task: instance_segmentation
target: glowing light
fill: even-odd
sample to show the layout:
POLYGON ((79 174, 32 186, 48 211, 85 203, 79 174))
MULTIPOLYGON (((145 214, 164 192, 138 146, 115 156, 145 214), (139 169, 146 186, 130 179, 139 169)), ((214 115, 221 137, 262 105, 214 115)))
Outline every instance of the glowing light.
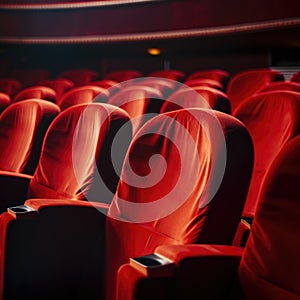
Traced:
POLYGON ((161 54, 161 50, 158 48, 148 48, 147 50, 148 54, 155 56, 156 55, 160 55, 161 54))

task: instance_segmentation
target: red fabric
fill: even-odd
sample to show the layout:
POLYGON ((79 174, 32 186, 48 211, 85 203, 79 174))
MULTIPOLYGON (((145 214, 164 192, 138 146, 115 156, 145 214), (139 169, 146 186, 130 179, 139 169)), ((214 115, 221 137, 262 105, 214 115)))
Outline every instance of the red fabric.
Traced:
POLYGON ((8 106, 11 104, 11 100, 9 95, 5 93, 0 92, 0 113, 8 106))
POLYGON ((290 79, 291 80, 289 81, 296 82, 300 83, 300 71, 297 71, 299 72, 294 73, 290 79))
POLYGON ((40 81, 39 84, 40 85, 49 87, 53 89, 56 93, 56 99, 58 99, 66 92, 71 89, 75 87, 74 83, 70 80, 62 78, 55 78, 57 79, 52 79, 40 81))
POLYGON ((147 75, 151 77, 165 78, 177 81, 181 81, 184 79, 185 75, 185 73, 179 70, 159 70, 148 73, 150 74, 147 75))
MULTIPOLYGON (((116 272, 121 265, 128 262, 129 258, 151 253, 160 245, 175 244, 204 243, 231 244, 245 200, 253 164, 253 151, 250 137, 242 124, 234 118, 225 114, 210 110, 189 109, 175 111, 160 115, 149 121, 136 135, 130 147, 126 157, 117 191, 109 211, 109 216, 107 224, 107 286, 108 292, 107 299, 114 299, 115 284, 116 272), (225 172, 220 186, 215 196, 211 184, 218 181, 217 175, 212 181, 210 175, 214 174, 215 158, 221 163, 222 149, 222 137, 224 133, 227 150, 227 159, 225 172), (149 162, 150 157, 155 154, 160 154, 166 161, 166 168, 162 178, 158 179, 163 169, 164 163, 158 157, 149 162), (136 173, 138 179, 133 176, 129 167, 136 173), (150 178, 158 180, 156 184, 152 182, 150 178), (210 202, 206 202, 210 196, 214 198, 210 202), (195 168, 199 158, 199 169, 195 168), (220 132, 215 128, 220 124, 220 132), (180 141, 176 148, 176 141, 180 141), (132 203, 133 207, 128 208, 132 203)), ((222 173, 222 167, 218 163, 218 174, 222 173)))
MULTIPOLYGON (((139 85, 135 85, 122 88, 121 90, 113 95, 109 98, 108 103, 121 108, 125 110, 129 115, 131 119, 133 126, 133 134, 135 134, 140 127, 150 118, 153 117, 153 114, 158 114, 160 110, 162 103, 162 96, 161 92, 153 88, 145 86, 139 85)), ((94 100, 98 102, 98 97, 94 100)))
POLYGON ((300 83, 286 81, 284 82, 274 82, 269 84, 269 85, 258 91, 258 93, 266 92, 271 91, 275 91, 282 90, 291 91, 300 92, 300 83))
POLYGON ((94 99, 96 96, 101 97, 102 101, 103 102, 107 102, 107 100, 109 96, 109 92, 104 88, 98 87, 99 86, 85 85, 87 86, 76 87, 70 90, 64 94, 61 98, 57 99, 57 103, 63 111, 64 110, 74 105, 88 103, 92 103, 94 99))
POLYGON ((14 97, 21 89, 22 88, 22 84, 17 80, 12 78, 0 78, 0 91, 5 93, 9 95, 10 97, 14 97))
POLYGON ((277 156, 269 170, 260 195, 260 201, 247 245, 241 264, 239 275, 243 293, 246 299, 276 299, 295 300, 300 298, 300 288, 299 284, 300 270, 299 250, 300 244, 299 234, 300 222, 299 188, 300 176, 300 137, 298 136, 287 144, 277 156))
POLYGON ((187 80, 198 79, 211 79, 216 81, 222 84, 223 88, 227 82, 229 78, 229 74, 227 71, 223 70, 216 69, 212 69, 210 70, 200 70, 195 72, 191 74, 187 77, 187 80))
POLYGON ((0 116, 0 146, 1 150, 0 163, 0 170, 18 172, 33 173, 38 162, 42 142, 47 129, 52 120, 59 114, 60 110, 56 105, 50 102, 37 99, 30 99, 10 105, 0 116))
POLYGON ((205 86, 221 90, 223 90, 223 85, 218 81, 210 79, 204 78, 198 78, 194 79, 188 79, 188 80, 184 82, 184 84, 191 87, 204 86, 205 86))
POLYGON ((246 126, 250 133, 254 143, 255 151, 255 161, 253 174, 244 210, 243 215, 247 217, 253 217, 255 212, 261 185, 266 172, 273 160, 279 152, 284 144, 296 135, 300 133, 300 96, 298 93, 286 91, 280 91, 276 92, 269 92, 260 94, 244 101, 234 112, 234 116, 241 120, 246 126))
POLYGON ((109 89, 109 91, 110 95, 111 95, 120 90, 121 86, 116 81, 107 79, 101 79, 103 80, 94 81, 89 84, 91 85, 98 86, 103 88, 105 89, 109 89))
POLYGON ((270 69, 254 69, 242 71, 233 76, 230 80, 227 89, 227 94, 229 98, 231 105, 232 111, 234 112, 238 105, 242 102, 247 98, 253 95, 261 89, 268 85, 272 82, 277 81, 283 81, 284 79, 283 75, 278 71, 270 69))
POLYGON ((39 81, 44 80, 50 78, 50 73, 48 70, 44 69, 33 68, 23 69, 22 68, 13 70, 9 73, 9 77, 16 79, 22 83, 23 87, 26 87, 36 85, 39 81))
POLYGON ((24 100, 33 98, 47 100, 55 103, 56 101, 56 91, 51 88, 44 86, 32 86, 34 87, 29 87, 22 90, 14 97, 12 102, 18 102, 24 100))
MULTIPOLYGON (((105 104, 98 104, 94 103, 87 105, 78 105, 70 108, 61 113, 52 124, 45 138, 39 164, 30 185, 28 193, 28 198, 37 198, 84 199, 89 198, 88 192, 93 188, 95 177, 93 176, 96 167, 99 167, 99 174, 109 181, 108 185, 112 188, 113 194, 119 179, 111 174, 115 174, 110 163, 110 149, 112 140, 116 131, 129 120, 128 116, 122 109, 105 104), (76 141, 73 137, 79 137, 76 141)), ((110 201, 113 196, 106 193, 102 187, 98 187, 95 197, 104 201, 110 201), (111 198, 105 200, 106 195, 111 198)), ((129 135, 123 138, 126 145, 126 139, 130 139, 129 135)))
POLYGON ((209 108, 230 114, 230 103, 227 96, 222 92, 218 90, 212 88, 206 87, 195 87, 191 88, 183 86, 171 95, 163 105, 161 109, 161 113, 182 108, 190 108, 194 107, 201 108, 209 108))
POLYGON ((95 80, 99 77, 98 73, 94 70, 84 69, 73 69, 69 70, 66 70, 60 73, 57 77, 59 78, 63 78, 71 80, 75 85, 76 86, 88 85, 90 82, 95 80))
POLYGON ((142 73, 140 71, 134 70, 117 70, 107 73, 104 77, 104 79, 111 80, 118 82, 121 82, 136 78, 141 77, 142 77, 142 73))

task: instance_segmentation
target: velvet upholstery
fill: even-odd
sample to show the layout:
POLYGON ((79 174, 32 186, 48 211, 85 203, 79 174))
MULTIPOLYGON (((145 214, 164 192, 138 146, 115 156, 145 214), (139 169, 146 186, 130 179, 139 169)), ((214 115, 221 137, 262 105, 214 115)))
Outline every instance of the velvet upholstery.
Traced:
POLYGON ((38 163, 43 139, 50 124, 55 117, 59 114, 60 110, 57 105, 50 102, 38 99, 32 99, 12 104, 0 115, 0 147, 1 151, 0 162, 0 170, 5 171, 18 172, 22 173, 33 174, 38 163))
POLYGON ((216 69, 209 69, 207 70, 202 70, 196 71, 191 74, 187 77, 187 80, 200 79, 211 79, 216 81, 222 84, 223 87, 225 87, 228 81, 230 76, 228 72, 224 70, 216 69))
POLYGON ((121 70, 122 69, 118 70, 111 71, 104 75, 104 79, 111 80, 115 81, 120 83, 121 82, 129 80, 136 78, 142 77, 142 73, 140 71, 136 70, 129 70, 125 69, 121 70))
POLYGON ((285 143, 300 133, 300 94, 289 91, 277 91, 262 93, 245 100, 234 112, 234 116, 241 120, 247 127, 254 143, 255 155, 255 160, 253 173, 245 206, 242 216, 253 218, 255 212, 259 194, 263 179, 271 163, 285 143))
POLYGON ((194 109, 178 110, 159 115, 146 123, 134 138, 126 157, 120 181, 107 218, 106 255, 107 268, 106 281, 107 292, 106 299, 114 299, 115 295, 117 272, 120 266, 128 262, 129 258, 151 253, 160 245, 200 243, 231 244, 241 215, 251 175, 253 163, 253 151, 251 139, 245 127, 236 119, 223 113, 211 110, 194 109), (218 176, 222 175, 222 154, 225 146, 222 142, 221 135, 224 135, 226 147, 226 165, 222 179, 218 176), (214 184, 219 180, 220 186, 214 195, 214 184), (217 170, 214 171, 216 160, 218 161, 217 170), (197 169, 197 158, 199 165, 197 169))
POLYGON ((181 82, 185 77, 185 73, 183 71, 177 70, 157 70, 149 73, 148 76, 153 77, 165 78, 181 82))
POLYGON ((196 78, 194 79, 189 79, 184 82, 184 84, 191 87, 204 86, 210 87, 213 88, 220 90, 224 90, 222 83, 216 80, 204 78, 196 78))
POLYGON ((17 80, 13 78, 0 78, 0 92, 6 93, 7 94, 12 98, 22 89, 22 84, 17 80))
POLYGON ((11 99, 9 95, 5 93, 0 92, 0 113, 8 106, 11 104, 11 99))
POLYGON ((287 91, 291 91, 300 92, 300 83, 289 81, 285 81, 283 82, 275 82, 271 83, 265 87, 258 91, 258 93, 273 91, 283 90, 287 91))
POLYGON ((238 73, 231 77, 228 85, 226 90, 228 96, 231 103, 232 113, 236 109, 239 104, 247 98, 253 95, 266 86, 275 81, 284 81, 283 75, 278 71, 271 69, 252 69, 250 70, 245 70, 238 73))
POLYGON ((39 85, 46 86, 53 89, 56 93, 56 99, 62 98, 61 97, 62 95, 69 90, 75 87, 74 83, 71 80, 62 78, 55 78, 57 79, 52 79, 44 80, 39 82, 39 85))
POLYGON ((92 81, 96 80, 99 76, 98 72, 94 70, 88 69, 72 69, 63 71, 59 74, 58 74, 57 78, 62 78, 70 80, 77 86, 87 85, 92 81))
POLYGON ((13 99, 12 101, 13 103, 32 98, 41 99, 50 101, 54 103, 56 102, 56 93, 54 89, 44 86, 33 86, 21 90, 13 99))

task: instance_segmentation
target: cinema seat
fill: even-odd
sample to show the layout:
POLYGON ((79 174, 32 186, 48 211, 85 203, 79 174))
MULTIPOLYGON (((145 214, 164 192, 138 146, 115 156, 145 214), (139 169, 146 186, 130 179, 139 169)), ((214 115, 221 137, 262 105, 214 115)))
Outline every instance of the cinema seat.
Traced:
MULTIPOLYGON (((159 113, 163 100, 162 94, 156 89, 145 86, 139 85, 130 86, 132 85, 119 89, 121 90, 110 97, 109 96, 108 103, 121 108, 125 110, 130 116, 133 128, 133 134, 135 134, 144 123, 155 115, 159 113)), ((102 102, 98 95, 95 99, 96 102, 102 102)))
POLYGON ((9 95, 5 93, 0 92, 0 115, 4 109, 11 104, 11 99, 9 95))
POLYGON ((21 101, 32 98, 38 99, 47 100, 54 103, 56 102, 56 93, 54 89, 44 86, 33 86, 21 90, 20 92, 16 94, 12 101, 13 103, 21 101))
POLYGON ((194 79, 190 79, 185 81, 184 84, 191 87, 204 86, 205 86, 217 89, 223 91, 224 89, 222 84, 218 81, 211 79, 201 78, 198 78, 194 79))
POLYGON ((173 93, 163 104, 160 112, 162 113, 182 108, 190 108, 194 107, 199 108, 210 108, 216 110, 221 111, 225 113, 230 114, 230 103, 227 96, 222 92, 218 90, 212 88, 206 87, 195 87, 191 88, 183 85, 180 89, 173 93))
POLYGON ((157 70, 149 73, 148 76, 152 77, 165 78, 170 79, 172 80, 181 82, 185 77, 185 73, 183 71, 177 70, 157 70))
POLYGON ((62 98, 60 97, 69 90, 75 87, 74 83, 71 80, 62 78, 55 78, 57 79, 52 79, 44 80, 39 82, 39 85, 45 86, 53 89, 56 93, 56 99, 62 98))
POLYGON ((243 122, 251 135, 254 144, 255 154, 255 160, 253 173, 246 202, 243 213, 244 217, 252 219, 255 213, 258 197, 263 179, 270 165, 281 149, 288 141, 300 133, 300 94, 295 92, 287 91, 279 91, 275 92, 268 92, 259 94, 255 96, 251 97, 240 104, 234 113, 234 116, 243 122))
POLYGON ((37 85, 39 81, 49 79, 51 75, 49 71, 49 70, 41 68, 16 68, 18 69, 11 70, 8 75, 8 77, 13 78, 21 82, 23 88, 31 86, 37 85))
POLYGON ((116 70, 108 72, 105 76, 104 74, 104 79, 108 80, 112 80, 118 82, 118 83, 132 79, 141 77, 143 76, 141 72, 136 70, 132 70, 125 69, 121 70, 116 70))
POLYGON ((76 87, 70 90, 64 94, 61 98, 57 99, 57 103, 61 109, 62 110, 64 110, 70 107, 78 104, 91 103, 92 103, 96 96, 98 96, 98 99, 102 99, 101 103, 102 102, 107 102, 108 99, 110 95, 108 90, 104 88, 98 87, 99 86, 85 85, 87 86, 76 87))
POLYGON ((196 71, 190 74, 187 78, 187 80, 200 79, 211 79, 216 81, 222 84, 223 87, 225 87, 228 81, 230 76, 228 72, 224 70, 216 69, 209 69, 207 70, 202 70, 196 71))
POLYGON ((233 76, 230 80, 226 90, 228 96, 231 103, 232 113, 239 104, 249 97, 253 95, 263 88, 267 86, 271 83, 277 81, 284 81, 284 76, 278 71, 271 69, 253 69, 249 70, 242 71, 233 76))
POLYGON ((294 73, 290 79, 291 82, 296 82, 300 83, 300 71, 299 71, 295 73, 294 73))
POLYGON ((89 83, 97 79, 99 76, 98 72, 94 70, 88 69, 71 69, 69 70, 62 71, 60 74, 58 74, 57 78, 62 78, 70 80, 76 85, 74 86, 81 86, 91 84, 89 83))
POLYGON ((7 94, 12 98, 22 89, 22 85, 18 80, 11 78, 0 78, 0 92, 6 93, 7 94))
POLYGON ((38 99, 32 99, 12 104, 4 110, 0 117, 0 147, 1 151, 0 162, 0 171, 18 172, 20 173, 33 174, 37 165, 39 158, 42 144, 44 136, 48 127, 54 118, 59 114, 60 110, 55 104, 38 99))
POLYGON ((205 300, 218 299, 250 300, 254 299, 275 300, 297 300, 300 294, 299 279, 299 252, 300 204, 298 200, 300 196, 298 185, 300 180, 300 137, 298 136, 286 144, 274 160, 265 179, 259 199, 259 204, 249 239, 245 249, 231 246, 203 245, 165 245, 155 249, 156 254, 170 260, 174 268, 173 274, 165 274, 163 266, 156 269, 155 277, 150 275, 146 275, 136 268, 129 264, 123 266, 118 273, 118 300, 161 299, 201 299, 205 300))
POLYGON ((105 89, 109 89, 109 91, 110 95, 111 95, 120 90, 120 86, 118 82, 112 80, 106 79, 101 79, 103 80, 94 81, 89 84, 91 85, 98 86, 103 88, 105 89))
POLYGON ((286 81, 282 82, 275 82, 271 83, 257 92, 258 93, 273 91, 283 90, 287 91, 291 91, 300 92, 300 83, 289 81, 286 81))

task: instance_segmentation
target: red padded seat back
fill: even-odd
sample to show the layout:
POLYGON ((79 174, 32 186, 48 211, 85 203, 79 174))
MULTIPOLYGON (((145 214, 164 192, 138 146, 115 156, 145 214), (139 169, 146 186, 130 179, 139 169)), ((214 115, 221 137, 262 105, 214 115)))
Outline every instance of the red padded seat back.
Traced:
POLYGON ((70 90, 64 94, 61 98, 57 99, 57 103, 60 107, 62 111, 72 106, 79 104, 90 103, 94 100, 96 96, 101 97, 102 101, 103 102, 107 102, 107 100, 109 96, 109 92, 107 89, 96 86, 89 85, 85 85, 87 86, 76 87, 70 90))
POLYGON ((56 99, 59 99, 64 93, 73 88, 74 88, 75 85, 74 84, 71 80, 62 78, 55 78, 57 79, 52 79, 40 81, 39 84, 39 85, 46 86, 53 89, 56 93, 56 99))
POLYGON ((115 299, 110 293, 115 290, 115 277, 118 268, 132 257, 153 253, 157 246, 167 244, 210 243, 231 244, 243 207, 251 175, 253 160, 253 151, 251 138, 246 129, 237 119, 223 113, 204 109, 188 109, 174 111, 159 115, 146 123, 134 138, 126 157, 117 191, 110 208, 107 220, 107 279, 108 299, 115 299))
POLYGON ((196 71, 188 76, 187 80, 200 79, 211 79, 216 81, 222 84, 223 88, 224 87, 228 80, 230 75, 229 74, 227 71, 218 69, 210 69, 206 70, 202 70, 196 71))
POLYGON ((0 92, 2 92, 8 94, 11 98, 15 96, 22 88, 22 84, 17 80, 12 78, 0 78, 0 92))
POLYGON ((11 104, 11 99, 9 95, 5 93, 0 92, 0 113, 8 106, 11 104))
MULTIPOLYGON (((108 177, 102 179, 106 184, 109 179, 108 185, 115 189, 117 184, 118 180, 113 172, 109 157, 111 155, 110 150, 113 139, 119 128, 125 124, 129 119, 125 111, 107 104, 94 103, 87 105, 88 104, 77 105, 66 110, 57 117, 50 127, 45 137, 40 160, 37 169, 31 182, 28 193, 28 198, 84 199, 88 198, 87 192, 92 189, 94 181, 94 172, 99 166, 99 174, 108 177)), ((132 137, 128 134, 124 138, 124 143, 132 137)), ((100 190, 96 197, 101 198, 100 190)))
POLYGON ((275 82, 271 83, 265 87, 258 91, 258 93, 266 92, 271 91, 275 91, 282 90, 291 91, 300 92, 300 83, 293 82, 289 81, 285 81, 283 82, 275 82))
POLYGON ((270 69, 255 69, 251 70, 248 70, 240 72, 233 76, 230 80, 227 89, 227 94, 231 103, 232 113, 239 104, 247 98, 253 95, 261 89, 268 85, 272 82, 277 81, 283 81, 284 79, 283 75, 278 71, 270 69))
POLYGON ((56 105, 50 102, 37 99, 30 99, 10 105, 0 116, 0 147, 1 151, 0 162, 0 170, 25 173, 31 174, 33 173, 38 162, 42 142, 47 129, 52 120, 59 114, 60 110, 56 105))
POLYGON ((294 92, 284 91, 268 92, 256 95, 246 100, 235 111, 234 116, 241 120, 246 126, 253 139, 255 151, 255 161, 253 174, 244 210, 243 215, 247 217, 253 217, 255 212, 259 193, 262 181, 271 163, 286 142, 295 136, 300 133, 300 94, 294 92))
POLYGON ((44 86, 31 86, 33 87, 29 87, 22 90, 13 98, 13 103, 16 102, 32 98, 47 100, 55 103, 56 101, 56 91, 51 88, 44 86))
POLYGON ((57 77, 58 78, 62 78, 70 80, 77 86, 87 85, 91 82, 97 79, 99 76, 98 72, 94 71, 96 70, 86 69, 69 69, 71 70, 66 70, 60 73, 57 77))
POLYGON ((249 238, 242 259, 239 270, 239 278, 245 299, 253 299, 294 300, 299 299, 300 295, 299 275, 300 265, 299 255, 300 241, 299 237, 300 221, 300 191, 299 187, 300 177, 300 137, 298 136, 285 145, 273 162, 265 179, 263 187, 260 196, 259 203, 249 238))
POLYGON ((151 77, 165 78, 176 81, 181 81, 184 79, 185 75, 185 73, 179 70, 159 70, 148 73, 150 74, 147 75, 151 77))
POLYGON ((212 88, 206 87, 195 87, 191 88, 183 86, 171 95, 163 105, 161 109, 161 113, 173 110, 179 109, 180 107, 189 108, 195 107, 202 108, 209 108, 227 113, 230 113, 230 103, 227 96, 222 92, 218 90, 212 88))
POLYGON ((142 73, 140 71, 134 70, 116 70, 108 73, 104 76, 104 79, 111 80, 115 81, 120 83, 121 82, 129 80, 136 78, 142 77, 142 73))
POLYGON ((188 79, 188 80, 184 82, 184 84, 191 87, 204 86, 205 86, 220 90, 223 90, 223 85, 218 81, 212 79, 202 78, 197 78, 193 79, 188 79))
MULTIPOLYGON (((150 118, 154 116, 151 114, 158 114, 160 110, 162 103, 162 94, 157 90, 153 88, 145 86, 136 85, 134 86, 130 86, 123 88, 118 92, 109 98, 108 103, 119 107, 125 110, 129 115, 132 121, 133 125, 133 134, 150 118)), ((97 101, 98 97, 94 100, 97 101)))
POLYGON ((290 79, 291 82, 296 82, 300 83, 300 71, 299 71, 295 73, 294 73, 290 79))

